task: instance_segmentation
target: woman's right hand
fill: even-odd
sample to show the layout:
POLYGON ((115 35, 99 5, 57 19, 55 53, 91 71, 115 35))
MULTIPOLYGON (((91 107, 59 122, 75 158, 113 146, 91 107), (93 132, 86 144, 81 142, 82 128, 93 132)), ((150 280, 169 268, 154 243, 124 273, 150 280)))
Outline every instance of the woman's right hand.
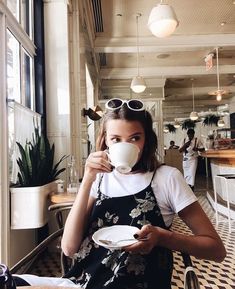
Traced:
POLYGON ((89 155, 86 161, 85 166, 84 178, 89 177, 90 180, 94 181, 97 173, 107 172, 108 173, 112 171, 112 166, 109 161, 108 158, 107 154, 103 151, 96 151, 98 152, 94 152, 89 155))

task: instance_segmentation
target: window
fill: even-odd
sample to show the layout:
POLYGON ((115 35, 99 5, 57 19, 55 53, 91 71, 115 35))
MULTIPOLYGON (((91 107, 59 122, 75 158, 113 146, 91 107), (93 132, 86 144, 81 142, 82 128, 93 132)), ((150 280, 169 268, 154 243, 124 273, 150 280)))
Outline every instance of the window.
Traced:
POLYGON ((7 0, 7 6, 21 26, 22 26, 25 32, 29 35, 32 40, 33 37, 33 33, 32 25, 33 19, 32 15, 33 1, 31 0, 7 0))
POLYGON ((10 100, 14 100, 20 103, 21 103, 21 96, 20 89, 21 91, 20 84, 20 47, 19 43, 9 30, 7 30, 7 98, 10 100))
MULTIPOLYGON (((9 229, 10 199, 7 193, 9 190, 9 174, 6 170, 7 166, 12 171, 12 167, 7 156, 11 153, 11 147, 7 146, 11 144, 9 130, 11 124, 10 119, 10 115, 6 103, 6 99, 18 102, 23 106, 35 110, 34 60, 35 50, 35 46, 33 40, 33 6, 34 0, 6 0, 1 2, 0 9, 0 96, 0 139, 1 143, 0 152, 0 206, 3 210, 0 210, 0 228, 2 233, 0 237, 0 258, 3 262, 7 262, 10 244, 9 239, 10 234, 9 229)), ((20 125, 19 119, 17 119, 17 124, 20 125)))

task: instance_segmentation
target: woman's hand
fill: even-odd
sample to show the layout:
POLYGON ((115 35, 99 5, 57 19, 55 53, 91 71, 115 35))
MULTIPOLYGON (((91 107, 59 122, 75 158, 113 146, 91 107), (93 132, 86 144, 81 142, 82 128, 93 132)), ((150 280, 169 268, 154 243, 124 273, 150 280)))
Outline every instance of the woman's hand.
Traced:
POLYGON ((138 233, 136 235, 138 236, 135 236, 137 240, 142 238, 146 238, 146 240, 142 241, 138 241, 138 242, 134 244, 123 248, 126 252, 141 254, 149 254, 154 247, 158 244, 159 239, 159 235, 161 228, 150 225, 144 225, 138 233))
POLYGON ((88 177, 90 180, 94 181, 97 173, 108 172, 108 173, 112 171, 112 167, 108 159, 107 154, 103 151, 96 151, 98 152, 94 152, 89 155, 86 161, 85 166, 84 178, 88 177))

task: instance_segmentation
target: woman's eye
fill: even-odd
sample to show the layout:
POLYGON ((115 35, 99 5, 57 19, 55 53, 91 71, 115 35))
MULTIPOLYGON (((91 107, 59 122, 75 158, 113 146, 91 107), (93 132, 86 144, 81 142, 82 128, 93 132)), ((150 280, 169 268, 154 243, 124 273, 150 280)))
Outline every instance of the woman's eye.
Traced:
POLYGON ((121 140, 118 138, 113 138, 110 140, 114 143, 119 142, 121 140))
POLYGON ((134 142, 140 140, 140 136, 135 136, 131 138, 131 141, 134 142))

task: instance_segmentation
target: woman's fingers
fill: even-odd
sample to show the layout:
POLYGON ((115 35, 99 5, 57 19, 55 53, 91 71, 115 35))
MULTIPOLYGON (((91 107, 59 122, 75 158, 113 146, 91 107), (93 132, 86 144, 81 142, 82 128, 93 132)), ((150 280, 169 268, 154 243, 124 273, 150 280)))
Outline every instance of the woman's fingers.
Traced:
POLYGON ((90 154, 86 162, 86 168, 91 169, 92 169, 109 172, 112 170, 112 167, 107 158, 107 154, 105 152, 101 151, 97 152, 95 152, 90 154))
POLYGON ((146 238, 146 240, 141 241, 141 240, 134 244, 126 247, 123 249, 126 251, 132 253, 146 255, 144 254, 149 254, 153 248, 154 247, 157 245, 157 228, 151 225, 144 225, 141 229, 141 230, 137 232, 134 236, 137 240, 142 238, 146 238))

